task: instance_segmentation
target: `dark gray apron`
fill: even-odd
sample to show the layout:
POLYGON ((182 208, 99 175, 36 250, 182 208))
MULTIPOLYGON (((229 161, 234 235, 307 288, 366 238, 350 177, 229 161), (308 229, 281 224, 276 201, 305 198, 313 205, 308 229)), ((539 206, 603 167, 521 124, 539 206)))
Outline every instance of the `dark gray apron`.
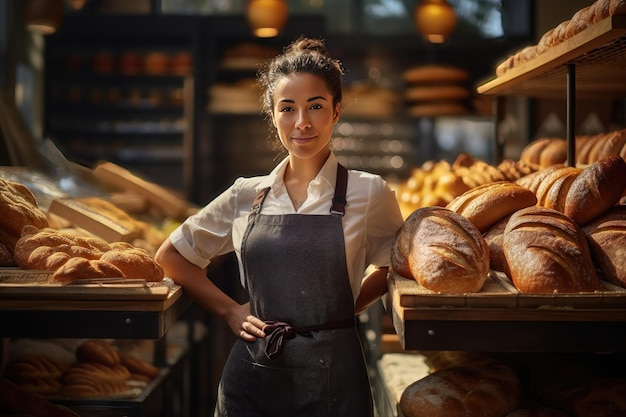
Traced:
POLYGON ((223 370, 215 412, 215 416, 320 417, 371 417, 373 413, 370 386, 362 349, 355 325, 354 304, 346 266, 342 221, 344 209, 347 171, 339 164, 336 190, 330 215, 266 215, 258 214, 267 190, 257 201, 250 216, 242 245, 242 257, 246 282, 251 302, 251 313, 269 323, 265 329, 267 336, 254 342, 237 339, 223 370))

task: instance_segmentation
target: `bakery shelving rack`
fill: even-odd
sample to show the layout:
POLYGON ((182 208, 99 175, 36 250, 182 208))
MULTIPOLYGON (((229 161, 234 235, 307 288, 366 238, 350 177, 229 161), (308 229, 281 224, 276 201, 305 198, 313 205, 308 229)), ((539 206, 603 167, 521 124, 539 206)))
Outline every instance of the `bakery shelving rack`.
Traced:
MULTIPOLYGON (((389 292, 385 299, 387 311, 391 312, 394 326, 404 350, 468 350, 490 352, 626 352, 626 288, 608 292, 567 295, 523 295, 502 286, 503 280, 497 280, 497 275, 492 272, 487 285, 480 293, 451 296, 424 293, 417 283, 392 274, 388 277, 389 292)), ((626 96, 626 16, 611 16, 591 26, 569 39, 540 55, 477 87, 477 93, 498 96, 516 95, 537 98, 567 98, 567 113, 568 165, 574 165, 575 158, 574 123, 576 98, 617 98, 626 96)), ((501 145, 496 143, 496 154, 501 145)))
MULTIPOLYGON (((577 98, 626 98, 626 14, 608 17, 588 27, 584 30, 532 59, 513 68, 505 73, 478 86, 477 90, 480 94, 501 96, 514 95, 538 98, 567 98, 567 116, 568 166, 575 166, 575 151, 574 134, 576 103, 577 98)), ((501 155, 501 144, 496 142, 494 149, 501 155)), ((500 159, 498 154, 495 159, 500 159)))

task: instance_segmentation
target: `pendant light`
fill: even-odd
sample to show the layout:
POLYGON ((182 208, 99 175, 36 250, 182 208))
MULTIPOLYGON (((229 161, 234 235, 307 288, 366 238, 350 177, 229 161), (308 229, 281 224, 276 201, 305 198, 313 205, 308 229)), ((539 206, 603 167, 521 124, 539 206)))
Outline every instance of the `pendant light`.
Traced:
POLYGON ((452 33, 456 25, 457 19, 454 9, 446 0, 422 0, 420 4, 416 7, 414 16, 416 25, 421 34, 431 43, 443 43, 452 33))
POLYGON ((254 35, 261 38, 277 37, 280 32, 287 22, 288 12, 288 6, 286 0, 249 0, 247 8, 247 18, 254 35))
POLYGON ((24 22, 28 30, 34 33, 45 35, 49 35, 55 32, 60 26, 63 16, 63 0, 25 0, 23 4, 24 22))

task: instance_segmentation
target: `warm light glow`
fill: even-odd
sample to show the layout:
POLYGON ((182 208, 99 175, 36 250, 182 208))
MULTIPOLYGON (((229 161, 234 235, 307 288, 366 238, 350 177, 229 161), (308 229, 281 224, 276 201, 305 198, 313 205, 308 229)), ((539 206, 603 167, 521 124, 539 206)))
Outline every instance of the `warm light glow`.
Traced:
POLYGON ((63 0, 24 0, 24 22, 27 29, 32 32, 44 35, 48 35, 56 32, 61 23, 63 15, 63 0))
POLYGON ((287 21, 288 13, 288 7, 285 0, 249 0, 247 10, 247 15, 249 23, 255 36, 264 38, 277 36, 285 25, 287 21))
POLYGON ((415 23, 418 29, 426 38, 429 42, 436 43, 443 43, 452 33, 456 25, 457 18, 453 7, 445 0, 424 0, 415 8, 415 23))

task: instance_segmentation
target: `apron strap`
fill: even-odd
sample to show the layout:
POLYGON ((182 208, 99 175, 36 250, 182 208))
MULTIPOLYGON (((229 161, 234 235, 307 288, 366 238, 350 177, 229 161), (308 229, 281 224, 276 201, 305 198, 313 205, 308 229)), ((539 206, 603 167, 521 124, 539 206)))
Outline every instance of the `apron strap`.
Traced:
POLYGON ((270 187, 266 187, 259 191, 253 202, 251 210, 248 218, 249 222, 253 221, 256 216, 260 210, 261 207, 270 189, 270 187))
POLYGON ((335 194, 332 200, 332 204, 330 209, 330 213, 335 215, 345 216, 345 207, 347 203, 346 198, 347 185, 348 173, 347 169, 342 165, 338 164, 337 170, 337 174, 335 190, 335 194))

